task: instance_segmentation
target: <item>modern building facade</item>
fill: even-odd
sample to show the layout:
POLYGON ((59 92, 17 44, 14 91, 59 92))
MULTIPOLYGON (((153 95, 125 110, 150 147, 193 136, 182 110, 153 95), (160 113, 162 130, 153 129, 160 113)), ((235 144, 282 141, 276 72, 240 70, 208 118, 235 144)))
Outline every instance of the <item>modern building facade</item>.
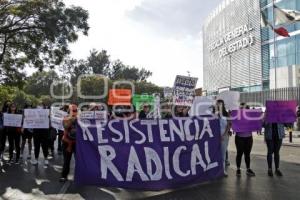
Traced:
MULTIPOLYGON (((215 94, 224 90, 234 90, 242 92, 253 92, 278 88, 300 86, 300 71, 299 67, 300 59, 300 23, 288 24, 279 25, 286 28, 290 32, 291 38, 286 38, 275 35, 275 41, 273 31, 270 27, 261 27, 261 12, 263 12, 269 22, 273 23, 273 0, 225 0, 211 14, 206 20, 203 27, 203 52, 204 60, 203 64, 204 72, 204 86, 203 90, 208 94, 215 94)), ((277 6, 284 9, 300 10, 300 0, 274 0, 277 6)))
MULTIPOLYGON (((273 32, 270 27, 262 27, 261 31, 262 47, 262 82, 263 90, 273 89, 277 88, 300 87, 300 22, 296 23, 278 25, 285 28, 289 31, 291 37, 287 38, 279 36, 273 32)), ((276 0, 275 2, 276 6, 282 9, 296 10, 300 10, 300 0, 276 0)), ((273 0, 260 0, 260 6, 262 11, 266 17, 269 22, 273 22, 273 0)))

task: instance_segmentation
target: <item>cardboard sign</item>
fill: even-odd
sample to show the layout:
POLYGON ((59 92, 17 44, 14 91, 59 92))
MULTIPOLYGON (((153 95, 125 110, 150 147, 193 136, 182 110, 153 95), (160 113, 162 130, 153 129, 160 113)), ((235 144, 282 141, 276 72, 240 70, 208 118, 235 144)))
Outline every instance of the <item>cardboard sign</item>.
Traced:
POLYGON ((169 99, 173 97, 173 88, 169 87, 165 87, 164 90, 164 97, 165 99, 169 99))
POLYGON ((247 133, 251 133, 255 131, 260 131, 262 130, 263 120, 263 113, 261 109, 239 109, 241 110, 237 110, 231 111, 232 124, 232 128, 234 132, 236 132, 240 134, 247 133))
POLYGON ((23 128, 36 129, 49 129, 50 122, 49 117, 49 109, 25 109, 24 112, 24 117, 23 128))
POLYGON ((81 111, 79 114, 79 118, 82 119, 94 119, 95 117, 95 112, 93 111, 81 111))
POLYGON ((109 92, 108 106, 109 105, 131 105, 131 96, 132 98, 131 90, 127 89, 111 89, 109 92))
POLYGON ((189 115, 192 116, 210 115, 212 114, 214 103, 215 105, 215 101, 212 97, 202 96, 198 96, 194 98, 193 104, 189 112, 189 115))
POLYGON ((297 121, 296 108, 297 110, 297 101, 267 101, 266 104, 266 121, 269 123, 293 123, 297 121))
POLYGON ((151 110, 153 110, 154 104, 154 96, 150 95, 134 95, 133 98, 133 104, 135 107, 137 111, 141 111, 143 109, 143 105, 146 104, 150 105, 151 106, 151 110))
POLYGON ((94 120, 98 121, 102 125, 107 123, 108 117, 107 111, 81 111, 79 115, 79 118, 83 124, 84 122, 85 124, 86 120, 94 120))
POLYGON ((236 91, 225 91, 221 93, 217 96, 217 100, 221 99, 222 100, 223 100, 225 104, 225 108, 228 110, 238 110, 240 105, 240 93, 236 91))
POLYGON ((173 95, 174 93, 173 102, 176 105, 187 106, 191 106, 193 103, 194 96, 195 94, 195 90, 198 79, 198 78, 189 77, 185 76, 176 76, 176 79, 174 84, 174 88, 173 95))
POLYGON ((63 121, 64 117, 68 116, 68 113, 61 110, 55 109, 51 109, 51 127, 55 129, 63 131, 64 129, 63 125, 63 121))
POLYGON ((23 116, 20 114, 12 114, 4 113, 3 118, 4 122, 3 123, 4 126, 9 127, 20 127, 22 126, 22 122, 23 116))

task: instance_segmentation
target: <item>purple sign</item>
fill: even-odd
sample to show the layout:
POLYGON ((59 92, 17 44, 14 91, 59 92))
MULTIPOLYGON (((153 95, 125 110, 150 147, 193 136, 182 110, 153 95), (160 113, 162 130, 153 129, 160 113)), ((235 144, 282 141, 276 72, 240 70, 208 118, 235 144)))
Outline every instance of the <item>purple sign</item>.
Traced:
POLYGON ((78 122, 77 132, 75 182, 79 185, 92 185, 102 187, 116 187, 133 189, 152 190, 160 190, 187 186, 189 184, 199 183, 215 179, 224 175, 221 155, 220 136, 220 129, 219 120, 209 120, 205 118, 201 120, 196 118, 187 118, 176 120, 172 119, 168 120, 113 120, 109 121, 105 127, 101 127, 101 124, 92 120, 88 120, 89 127, 78 122))
POLYGON ((237 110, 231 111, 232 125, 232 127, 233 131, 241 134, 246 133, 250 133, 256 131, 261 131, 262 127, 263 114, 261 109, 239 109, 241 110, 237 110))
POLYGON ((297 121, 296 111, 297 105, 297 101, 267 101, 266 104, 266 121, 269 123, 293 123, 297 121))

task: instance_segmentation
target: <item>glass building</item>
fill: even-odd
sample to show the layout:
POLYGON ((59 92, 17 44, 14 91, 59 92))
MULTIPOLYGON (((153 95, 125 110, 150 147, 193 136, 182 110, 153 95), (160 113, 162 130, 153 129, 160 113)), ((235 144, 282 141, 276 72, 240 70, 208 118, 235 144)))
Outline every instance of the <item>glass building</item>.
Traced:
POLYGON ((203 61, 204 75, 204 90, 208 95, 217 93, 224 90, 253 91, 261 90, 262 78, 261 40, 260 21, 260 4, 259 0, 225 0, 209 16, 205 21, 203 28, 203 53, 204 57, 203 61))
MULTIPOLYGON (((268 27, 262 27, 261 31, 262 45, 262 80, 263 90, 273 89, 277 88, 296 87, 300 87, 300 22, 296 23, 286 24, 279 25, 279 27, 285 27, 289 32, 291 37, 287 38, 279 36, 275 33, 275 36, 272 29, 268 27)), ((273 23, 273 0, 260 0, 260 6, 262 11, 270 23, 273 23)), ((300 0, 278 0, 274 2, 276 6, 282 9, 300 10, 300 0)))
MULTIPOLYGON (((270 27, 261 27, 261 12, 263 12, 269 22, 273 24, 273 0, 224 0, 208 17, 205 22, 203 28, 203 48, 204 88, 204 92, 208 94, 215 94, 224 90, 234 90, 242 92, 252 92, 280 88, 293 87, 300 86, 300 22, 291 24, 287 24, 279 25, 286 28, 290 32, 291 38, 286 38, 276 35, 270 27), (245 27, 243 32, 241 27, 245 27)), ((275 4, 282 9, 300 10, 300 0, 275 0, 275 4)))

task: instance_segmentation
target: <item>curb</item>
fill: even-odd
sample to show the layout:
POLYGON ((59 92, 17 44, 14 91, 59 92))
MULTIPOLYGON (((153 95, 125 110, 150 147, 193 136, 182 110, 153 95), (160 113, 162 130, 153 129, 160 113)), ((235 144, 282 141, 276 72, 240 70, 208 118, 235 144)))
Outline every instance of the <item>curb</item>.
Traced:
POLYGON ((288 143, 284 143, 281 145, 285 146, 294 147, 300 147, 300 144, 288 143))

